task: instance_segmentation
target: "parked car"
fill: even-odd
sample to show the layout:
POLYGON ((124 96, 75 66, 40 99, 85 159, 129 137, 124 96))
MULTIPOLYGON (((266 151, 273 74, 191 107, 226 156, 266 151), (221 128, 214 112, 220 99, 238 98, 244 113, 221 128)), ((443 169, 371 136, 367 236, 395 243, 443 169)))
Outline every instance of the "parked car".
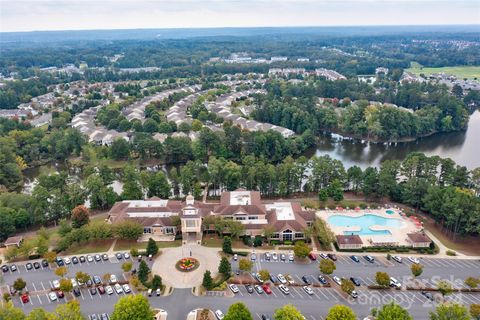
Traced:
POLYGON ((79 259, 80 263, 85 263, 86 261, 86 260, 85 256, 80 256, 79 259))
POLYGON ((270 261, 271 257, 271 254, 268 252, 266 252, 265 255, 265 259, 266 261, 270 261))
POLYGON ((393 277, 390 277, 390 286, 393 287, 397 288, 401 288, 402 285, 401 284, 398 280, 393 277))
POLYGON ((22 304, 23 302, 24 304, 29 302, 30 301, 29 298, 28 294, 22 294, 21 297, 22 304))
POLYGON ((358 294, 354 289, 350 294, 351 297, 355 299, 358 298, 358 294))
POLYGON ((108 320, 110 319, 107 313, 102 313, 100 316, 100 320, 108 320))
POLYGON ((116 275, 112 274, 110 276, 110 283, 114 284, 115 283, 118 281, 116 275))
POLYGON ((67 257, 64 259, 64 263, 67 265, 69 265, 71 263, 71 259, 67 257))
POLYGON ((238 260, 238 254, 234 254, 233 256, 233 260, 236 261, 238 260))
POLYGON ((303 290, 309 295, 313 295, 314 293, 312 289, 308 286, 303 286, 303 290))
POLYGON ((268 315, 262 314, 261 316, 261 320, 271 320, 271 319, 268 315))
POLYGON ((224 319, 224 315, 222 311, 220 310, 216 310, 215 313, 216 318, 219 320, 220 320, 224 319))
POLYGON ((94 275, 93 278, 93 282, 97 285, 101 284, 101 282, 102 282, 100 277, 96 275, 94 275))
POLYGON ((102 257, 103 260, 105 261, 109 260, 109 258, 107 254, 103 254, 102 257))
POLYGON ((308 255, 309 259, 313 261, 315 261, 317 259, 316 255, 312 252, 311 251, 308 255))
POLYGON ((294 261, 294 255, 293 254, 289 254, 289 261, 292 262, 294 261))
POLYGON ((349 257, 355 262, 358 263, 360 262, 360 260, 357 256, 353 255, 349 257))
POLYGON ((97 289, 99 293, 103 295, 103 293, 104 295, 106 291, 104 287, 103 286, 99 286, 97 289))
POLYGON ((47 260, 45 259, 43 259, 41 263, 44 268, 49 266, 49 264, 47 260))
POLYGON ((259 294, 262 294, 263 292, 263 290, 261 286, 259 285, 255 285, 254 287, 255 291, 259 294))
POLYGON ((78 286, 78 285, 77 281, 73 278, 71 279, 72 287, 74 287, 74 288, 78 286))
POLYGON ((402 258, 398 256, 394 255, 391 257, 394 261, 395 261, 399 263, 402 263, 402 258))
POLYGON ((254 290, 252 286, 253 285, 247 284, 246 283, 245 287, 248 293, 251 293, 249 294, 253 293, 254 290))
POLYGON ((286 295, 290 294, 290 293, 289 289, 285 286, 286 285, 280 284, 278 288, 280 289, 280 291, 286 295))
POLYGON ((35 269, 39 269, 41 266, 39 262, 35 262, 34 261, 33 266, 35 269))
POLYGON ((156 296, 160 296, 161 295, 161 291, 158 287, 156 290, 156 296))
POLYGON ((60 266, 64 266, 65 263, 64 262, 62 258, 58 257, 57 256, 56 261, 57 266, 62 267, 60 266))
POLYGON ((2 271, 4 272, 8 272, 9 271, 9 267, 7 265, 3 265, 2 267, 2 271))
POLYGON ((32 270, 33 268, 33 267, 32 263, 28 263, 25 265, 27 270, 32 270))
POLYGON ((92 256, 91 255, 87 255, 87 262, 92 263, 94 260, 92 256))
POLYGON ((309 276, 303 275, 302 278, 302 280, 305 284, 310 285, 312 284, 311 280, 307 277, 309 276))
POLYGON ((256 257, 257 258, 255 253, 252 253, 250 257, 252 261, 256 261, 256 257))
POLYGON ((116 256, 116 257, 118 260, 123 259, 123 255, 121 253, 117 253, 116 256))
POLYGON ((273 293, 272 292, 270 288, 267 284, 263 284, 265 285, 262 285, 262 288, 265 293, 269 294, 273 293))
POLYGON ((110 286, 106 286, 105 289, 106 293, 109 295, 113 294, 114 292, 112 287, 110 286))
POLYGON ((10 266, 10 271, 13 272, 17 271, 17 266, 14 264, 10 266))
POLYGON ((128 284, 123 284, 122 287, 123 291, 127 294, 131 292, 131 290, 128 284))
POLYGON ((89 316, 89 320, 98 320, 98 318, 96 314, 92 314, 89 316))
POLYGON ((285 276, 285 277, 288 283, 291 285, 295 284, 295 282, 292 276, 288 275, 285 276))
POLYGON ((117 284, 114 285, 115 292, 118 294, 121 294, 123 291, 123 289, 121 285, 117 283, 117 284))
POLYGON ((235 294, 239 292, 239 291, 238 287, 234 284, 229 284, 229 287, 231 291, 235 294))
POLYGON ((287 282, 286 278, 281 274, 279 274, 278 273, 277 278, 281 284, 286 284, 287 282))
POLYGON ((364 256, 364 259, 369 262, 372 263, 374 263, 375 259, 371 256, 368 255, 364 256))
POLYGON ((280 253, 280 260, 282 261, 286 261, 286 255, 282 253, 281 255, 280 253))
POLYGON ((101 256, 98 254, 97 253, 94 257, 95 261, 100 262, 101 260, 101 256))
POLYGON ((97 291, 95 287, 91 287, 89 290, 91 295, 96 295, 97 291))
POLYGON ((329 258, 333 261, 337 261, 337 256, 334 254, 330 253, 327 255, 328 257, 329 258))
POLYGON ((323 285, 327 285, 328 283, 328 282, 324 276, 323 275, 319 275, 318 277, 318 281, 323 285))
POLYGON ((257 280, 258 282, 263 283, 263 281, 260 277, 258 273, 252 273, 253 278, 257 280))
POLYGON ((54 280, 52 281, 53 287, 54 289, 58 289, 60 286, 59 280, 54 280))
POLYGON ((278 256, 277 253, 273 252, 272 255, 272 259, 273 261, 277 261, 278 260, 278 256))
POLYGON ((72 263, 74 264, 78 264, 79 263, 79 259, 75 256, 73 257, 72 258, 72 263))
POLYGON ((428 299, 431 301, 435 300, 434 299, 434 298, 433 294, 427 291, 422 291, 421 293, 428 299))
POLYGON ((341 286, 342 282, 342 281, 339 277, 335 276, 332 277, 334 278, 332 278, 334 282, 341 286))
POLYGON ((324 253, 322 253, 321 252, 320 257, 324 259, 328 259, 328 255, 324 253))
POLYGON ((354 277, 350 277, 351 282, 356 286, 360 286, 361 284, 359 279, 354 277))
POLYGON ((411 256, 408 256, 408 260, 413 263, 418 264, 420 263, 419 259, 415 257, 411 256))
POLYGON ((60 290, 58 291, 57 292, 57 297, 60 298, 64 298, 64 292, 60 290))
POLYGON ((73 289, 73 294, 78 297, 79 296, 81 295, 80 289, 77 287, 73 289))
POLYGON ((125 253, 123 254, 124 258, 125 259, 130 259, 130 254, 129 253, 125 253))
POLYGON ((57 296, 55 292, 50 292, 48 295, 50 300, 52 301, 56 301, 57 300, 57 296))
POLYGON ((272 283, 276 283, 279 282, 276 276, 272 274, 270 274, 270 279, 272 283))

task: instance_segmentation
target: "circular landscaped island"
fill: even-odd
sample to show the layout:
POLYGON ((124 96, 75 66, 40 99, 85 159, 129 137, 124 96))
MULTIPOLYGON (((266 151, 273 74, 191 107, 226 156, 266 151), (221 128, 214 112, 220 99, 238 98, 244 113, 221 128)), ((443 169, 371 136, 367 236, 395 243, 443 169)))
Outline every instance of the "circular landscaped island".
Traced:
POLYGON ((194 258, 190 257, 186 257, 188 258, 183 258, 176 262, 176 269, 183 272, 187 272, 192 271, 198 268, 199 264, 200 265, 198 260, 194 258))

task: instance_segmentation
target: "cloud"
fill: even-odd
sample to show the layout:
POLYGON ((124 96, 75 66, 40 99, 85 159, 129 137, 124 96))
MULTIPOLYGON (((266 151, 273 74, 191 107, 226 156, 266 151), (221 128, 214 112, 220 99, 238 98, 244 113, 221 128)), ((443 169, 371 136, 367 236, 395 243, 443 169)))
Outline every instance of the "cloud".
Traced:
POLYGON ((333 25, 377 25, 478 24, 480 15, 480 1, 474 0, 303 0, 148 0, 105 0, 101 1, 81 0, 0 0, 0 31, 7 31, 86 29, 153 28, 184 27, 231 27, 254 26, 310 26, 333 25))

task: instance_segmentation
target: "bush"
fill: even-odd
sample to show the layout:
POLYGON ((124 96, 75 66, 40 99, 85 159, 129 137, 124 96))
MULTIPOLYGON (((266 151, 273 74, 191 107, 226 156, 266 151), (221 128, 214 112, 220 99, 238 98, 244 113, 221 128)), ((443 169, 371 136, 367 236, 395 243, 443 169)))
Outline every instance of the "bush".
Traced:
POLYGON ((446 255, 451 256, 456 256, 456 252, 451 250, 447 250, 446 253, 446 255))
POLYGON ((250 236, 246 236, 242 237, 242 240, 244 244, 248 246, 252 246, 252 240, 250 236))
POLYGON ((292 245, 293 243, 293 242, 289 240, 285 240, 287 241, 284 241, 284 245, 292 245))
POLYGON ((256 235, 258 236, 255 236, 253 243, 254 246, 257 247, 262 246, 263 242, 263 240, 262 236, 256 235))

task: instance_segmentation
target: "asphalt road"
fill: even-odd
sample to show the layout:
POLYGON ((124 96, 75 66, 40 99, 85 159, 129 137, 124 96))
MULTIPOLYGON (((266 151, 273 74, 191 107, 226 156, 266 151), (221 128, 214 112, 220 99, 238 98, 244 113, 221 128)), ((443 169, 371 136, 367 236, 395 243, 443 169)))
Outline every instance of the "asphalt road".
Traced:
MULTIPOLYGON (((301 286, 292 286, 290 295, 286 296, 277 287, 273 287, 272 294, 249 294, 243 286, 239 286, 240 292, 233 297, 220 294, 200 297, 194 296, 189 289, 175 289, 171 296, 149 297, 152 307, 160 308, 167 311, 170 319, 184 319, 189 311, 198 308, 220 309, 225 312, 233 302, 243 301, 258 320, 261 314, 272 315, 275 309, 291 302, 301 310, 307 319, 324 319, 329 308, 336 304, 345 304, 352 307, 360 320, 367 315, 372 307, 378 307, 393 300, 405 307, 415 319, 426 319, 437 303, 429 301, 420 292, 391 290, 381 292, 367 289, 366 285, 374 283, 376 271, 385 271, 404 283, 411 278, 410 265, 406 260, 401 264, 378 257, 374 263, 369 263, 360 256, 360 263, 356 263, 347 256, 338 256, 337 269, 333 274, 342 277, 358 277, 362 285, 356 288, 360 298, 355 299, 347 298, 335 284, 332 288, 313 288, 315 294, 309 295, 304 292, 301 286)), ((480 276, 480 261, 470 260, 423 258, 424 272, 419 278, 427 285, 434 286, 439 279, 447 279, 457 288, 464 287, 463 280, 469 276, 480 276)), ((53 310, 61 301, 51 302, 47 296, 51 281, 58 278, 51 269, 27 270, 24 265, 18 265, 19 271, 13 273, 9 272, 4 274, 4 284, 11 285, 16 278, 21 277, 27 281, 27 287, 32 291, 46 290, 39 293, 32 293, 30 302, 23 305, 17 295, 13 299, 14 303, 28 312, 37 307, 53 310)), ((288 274, 300 285, 302 275, 307 275, 315 284, 319 284, 317 277, 320 273, 318 267, 319 261, 304 263, 273 261, 265 261, 263 255, 259 255, 254 265, 254 270, 267 269, 273 274, 288 274)), ((92 295, 84 288, 82 294, 78 299, 86 315, 112 312, 119 295, 92 295)), ((124 260, 119 261, 113 256, 110 260, 89 264, 69 265, 69 276, 73 277, 76 272, 81 270, 90 274, 101 276, 106 273, 116 274, 118 278, 122 277, 121 264, 124 260)), ((480 303, 480 293, 453 294, 446 299, 465 304, 480 303)), ((232 261, 233 270, 237 269, 237 263, 232 261)), ((66 299, 71 300, 71 296, 67 295, 66 299)), ((139 266, 136 260, 134 266, 139 266)))

